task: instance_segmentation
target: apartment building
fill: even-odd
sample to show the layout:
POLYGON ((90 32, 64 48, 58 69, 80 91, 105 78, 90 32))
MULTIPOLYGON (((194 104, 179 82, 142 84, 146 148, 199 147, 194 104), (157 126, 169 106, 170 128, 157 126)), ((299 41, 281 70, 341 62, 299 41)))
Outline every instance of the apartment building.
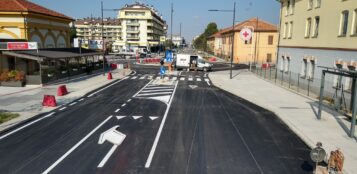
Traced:
POLYGON ((118 44, 122 46, 125 49, 129 49, 148 48, 158 46, 160 43, 160 37, 165 36, 166 34, 167 27, 166 23, 156 9, 153 6, 137 3, 130 5, 126 5, 119 11, 118 18, 121 22, 122 30, 122 40, 118 44))
MULTIPOLYGON (((88 47, 89 41, 90 40, 102 40, 102 22, 100 18, 91 18, 87 17, 82 19, 77 19, 74 23, 76 29, 77 35, 78 38, 82 40, 84 47, 88 47)), ((122 40, 122 32, 121 21, 118 19, 110 18, 107 18, 103 19, 103 37, 105 41, 111 43, 113 46, 113 51, 117 50, 118 51, 123 48, 120 45, 120 44, 122 40)))
MULTIPOLYGON (((235 25, 234 34, 235 35, 234 42, 234 50, 233 63, 240 63, 249 64, 250 62, 254 63, 259 64, 267 63, 274 64, 277 51, 278 32, 276 26, 265 21, 257 18, 253 18, 242 22, 235 25), (253 32, 253 36, 250 41, 243 41, 239 36, 240 32, 243 28, 250 28, 253 32)), ((215 55, 228 59, 231 57, 232 37, 232 27, 231 27, 220 30, 209 38, 208 44, 213 45, 213 50, 215 55), (214 38, 214 41, 211 39, 214 38)))
MULTIPOLYGON (((278 59, 278 64, 279 72, 287 74, 291 74, 291 81, 307 81, 316 92, 320 88, 321 69, 317 66, 335 67, 339 67, 352 70, 356 70, 357 52, 357 4, 355 0, 339 0, 335 1, 325 0, 280 0, 281 6, 281 24, 278 59)), ((338 88, 343 85, 344 90, 350 91, 351 87, 351 83, 350 79, 346 79, 342 80, 343 84, 338 84, 340 80, 335 76, 328 76, 326 80, 326 89, 332 93, 336 91, 336 87, 338 88)))

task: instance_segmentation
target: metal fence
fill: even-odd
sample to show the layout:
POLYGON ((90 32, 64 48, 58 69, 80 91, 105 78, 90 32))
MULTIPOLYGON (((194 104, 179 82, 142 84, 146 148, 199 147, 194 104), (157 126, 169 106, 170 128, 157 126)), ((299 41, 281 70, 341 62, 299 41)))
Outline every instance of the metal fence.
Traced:
MULTIPOLYGON (((271 67, 263 67, 258 65, 252 67, 252 73, 256 74, 259 77, 275 84, 291 90, 298 93, 318 100, 320 92, 321 78, 315 78, 317 77, 311 78, 303 77, 298 73, 296 73, 289 71, 288 72, 282 71, 273 66, 271 67)), ((351 98, 351 94, 349 90, 344 90, 343 85, 338 87, 330 80, 325 81, 324 100, 324 104, 327 106, 344 114, 350 114, 351 110, 350 106, 351 98)), ((333 79, 332 75, 329 79, 333 79)))

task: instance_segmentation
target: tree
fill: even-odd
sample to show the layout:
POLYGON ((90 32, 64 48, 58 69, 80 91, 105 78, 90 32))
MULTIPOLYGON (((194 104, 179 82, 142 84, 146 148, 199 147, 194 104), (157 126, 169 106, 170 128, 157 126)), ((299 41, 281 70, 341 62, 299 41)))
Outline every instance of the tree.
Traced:
POLYGON ((73 43, 73 39, 77 37, 77 34, 76 29, 74 25, 73 24, 70 30, 70 43, 73 43))
POLYGON ((206 28, 204 32, 205 33, 203 33, 194 41, 194 45, 196 49, 200 49, 201 50, 207 51, 208 47, 207 46, 207 38, 217 32, 218 32, 217 24, 213 22, 211 23, 209 23, 206 28))

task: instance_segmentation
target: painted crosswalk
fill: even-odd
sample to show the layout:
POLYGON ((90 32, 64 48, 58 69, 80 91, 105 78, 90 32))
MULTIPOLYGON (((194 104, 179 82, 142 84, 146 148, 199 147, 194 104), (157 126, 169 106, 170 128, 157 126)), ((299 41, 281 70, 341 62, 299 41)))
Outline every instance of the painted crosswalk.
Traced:
POLYGON ((176 75, 178 76, 163 76, 155 74, 136 74, 138 75, 133 75, 128 78, 128 79, 135 80, 158 80, 162 79, 168 81, 168 80, 177 81, 181 81, 198 82, 210 82, 209 77, 208 79, 207 74, 203 74, 202 76, 182 75, 184 76, 176 75))
POLYGON ((143 89, 133 96, 133 97, 138 98, 144 98, 157 100, 167 103, 169 102, 173 93, 175 89, 175 85, 167 85, 153 84, 152 81, 147 85, 143 88, 143 89))

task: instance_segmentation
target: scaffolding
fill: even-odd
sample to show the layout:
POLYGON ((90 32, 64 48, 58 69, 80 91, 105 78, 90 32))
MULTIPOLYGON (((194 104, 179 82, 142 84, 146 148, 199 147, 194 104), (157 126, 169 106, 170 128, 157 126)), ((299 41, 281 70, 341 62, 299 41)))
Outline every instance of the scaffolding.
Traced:
MULTIPOLYGON (((356 122, 357 106, 356 100, 357 94, 357 87, 356 83, 357 75, 357 71, 351 70, 347 70, 340 68, 334 68, 321 66, 317 66, 323 69, 322 72, 319 101, 318 114, 318 118, 320 121, 321 117, 322 107, 323 101, 325 82, 325 78, 326 74, 338 75, 340 80, 343 77, 348 77, 352 79, 351 98, 351 105, 352 115, 350 133, 349 135, 352 139, 354 136, 356 122)), ((338 103, 341 104, 343 103, 338 103)))

